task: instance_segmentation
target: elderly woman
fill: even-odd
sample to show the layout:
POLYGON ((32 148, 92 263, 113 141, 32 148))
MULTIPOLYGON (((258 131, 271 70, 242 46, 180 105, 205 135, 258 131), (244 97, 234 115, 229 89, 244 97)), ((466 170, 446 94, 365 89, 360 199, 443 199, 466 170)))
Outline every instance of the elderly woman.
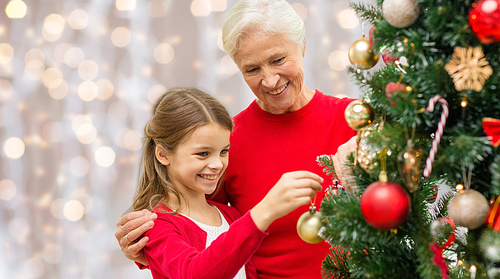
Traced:
MULTIPOLYGON (((234 130, 231 136, 230 163, 226 172, 225 184, 214 200, 232 205, 243 214, 256 205, 285 173, 298 170, 305 170, 319 174, 325 179, 324 190, 330 185, 328 178, 317 164, 316 157, 323 154, 335 154, 339 146, 354 136, 356 132, 347 125, 344 116, 345 108, 353 99, 340 99, 309 88, 305 85, 303 60, 306 46, 306 40, 303 22, 286 0, 241 0, 231 9, 223 26, 223 37, 224 49, 233 59, 257 99, 244 110, 233 118, 234 130)), ((321 278, 321 264, 331 246, 327 243, 309 244, 300 239, 296 230, 297 220, 310 206, 303 206, 272 223, 268 229, 269 235, 264 240, 252 259, 257 269, 259 278, 321 278)), ((153 226, 152 220, 157 216, 146 211, 128 213, 118 221, 116 235, 125 256, 147 266, 142 250, 148 241, 147 237, 137 241, 143 233, 153 226)), ((324 194, 322 190, 315 200, 318 209, 324 194)))

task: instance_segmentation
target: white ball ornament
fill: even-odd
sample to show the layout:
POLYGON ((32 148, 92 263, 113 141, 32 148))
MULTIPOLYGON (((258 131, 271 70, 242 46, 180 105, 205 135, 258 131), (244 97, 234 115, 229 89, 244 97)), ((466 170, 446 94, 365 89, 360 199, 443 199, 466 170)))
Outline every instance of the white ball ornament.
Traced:
POLYGON ((385 0, 382 4, 382 10, 384 19, 392 26, 398 28, 403 28, 411 26, 418 19, 420 11, 419 5, 416 0, 385 0))
POLYGON ((477 191, 472 189, 468 189, 454 196, 451 200, 448 205, 448 211, 449 215, 457 226, 462 226, 466 227, 471 230, 478 228, 484 224, 489 212, 490 207, 488 202, 484 195, 477 191))

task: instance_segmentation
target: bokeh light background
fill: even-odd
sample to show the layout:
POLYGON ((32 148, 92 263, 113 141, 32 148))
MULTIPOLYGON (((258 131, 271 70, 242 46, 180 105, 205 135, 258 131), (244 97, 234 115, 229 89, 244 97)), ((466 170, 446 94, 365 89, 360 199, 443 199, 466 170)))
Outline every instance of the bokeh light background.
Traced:
MULTIPOLYGON (((139 271, 135 265, 124 257, 114 236, 117 220, 131 205, 136 186, 144 126, 150 117, 153 101, 168 88, 179 86, 199 87, 219 99, 233 116, 245 108, 254 98, 231 59, 222 50, 221 27, 227 13, 237 0, 11 0, 0 0, 0 244, 0 278, 151 278, 149 271, 139 271)), ((345 0, 289 0, 306 24, 307 44, 305 60, 307 86, 330 95, 342 95, 358 98, 360 94, 345 70, 349 64, 347 50, 353 41, 360 38, 364 29, 345 0)))

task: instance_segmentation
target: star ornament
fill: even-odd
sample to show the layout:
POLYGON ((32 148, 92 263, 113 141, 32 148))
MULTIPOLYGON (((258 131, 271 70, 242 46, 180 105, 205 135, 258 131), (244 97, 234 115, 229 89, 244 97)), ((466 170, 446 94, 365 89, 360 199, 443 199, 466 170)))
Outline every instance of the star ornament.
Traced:
POLYGON ((483 86, 488 78, 492 75, 493 71, 485 57, 481 47, 455 47, 454 52, 449 62, 445 65, 445 69, 452 78, 457 91, 473 90, 478 92, 482 90, 483 86))

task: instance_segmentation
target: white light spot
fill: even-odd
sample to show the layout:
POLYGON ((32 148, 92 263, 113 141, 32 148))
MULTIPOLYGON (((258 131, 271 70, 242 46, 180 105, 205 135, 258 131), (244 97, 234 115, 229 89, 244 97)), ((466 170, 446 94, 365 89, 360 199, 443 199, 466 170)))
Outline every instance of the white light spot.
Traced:
POLYGON ((81 219, 83 217, 84 213, 84 208, 82 204, 79 201, 75 200, 70 200, 64 205, 63 210, 63 214, 65 218, 71 221, 77 221, 81 219))
POLYGON ((98 148, 95 153, 95 160, 99 166, 106 167, 108 167, 115 163, 115 153, 112 148, 105 146, 101 146, 103 147, 98 148))
POLYGON ((11 137, 6 140, 3 145, 3 149, 4 153, 7 157, 13 159, 17 159, 24 155, 25 149, 25 145, 23 141, 20 138, 16 137, 11 137))

